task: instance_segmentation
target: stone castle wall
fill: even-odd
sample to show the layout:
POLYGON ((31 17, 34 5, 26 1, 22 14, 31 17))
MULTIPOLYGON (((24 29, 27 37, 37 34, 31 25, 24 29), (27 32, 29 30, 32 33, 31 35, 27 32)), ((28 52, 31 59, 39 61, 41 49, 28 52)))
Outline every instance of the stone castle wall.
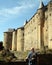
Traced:
POLYGON ((9 35, 8 34, 9 32, 6 34, 6 33, 4 33, 5 34, 4 36, 4 39, 5 41, 4 41, 4 46, 7 47, 6 44, 8 45, 9 44, 9 40, 11 40, 12 41, 12 49, 14 51, 14 50, 17 50, 17 51, 23 51, 23 50, 26 51, 26 50, 30 50, 31 49, 31 47, 34 47, 35 49, 44 49, 44 47, 47 47, 48 49, 52 49, 52 2, 49 2, 47 6, 43 6, 42 8, 40 8, 37 11, 35 15, 33 15, 33 17, 28 22, 26 21, 26 24, 23 27, 18 28, 18 29, 12 32, 12 37, 11 37, 12 39, 8 39, 8 36, 10 36, 10 34, 9 35), (8 35, 8 36, 7 36, 8 35), (6 43, 7 42, 7 43, 6 43))
POLYGON ((48 40, 48 46, 51 50, 52 48, 52 2, 50 2, 50 4, 48 6, 48 34, 49 32, 48 37, 49 42, 48 40))
POLYGON ((31 47, 39 48, 38 39, 38 34, 40 33, 37 32, 38 28, 38 24, 36 23, 38 23, 37 18, 36 19, 37 14, 34 16, 33 17, 29 22, 29 23, 26 24, 24 28, 24 50, 28 50, 29 48, 29 51, 31 47))

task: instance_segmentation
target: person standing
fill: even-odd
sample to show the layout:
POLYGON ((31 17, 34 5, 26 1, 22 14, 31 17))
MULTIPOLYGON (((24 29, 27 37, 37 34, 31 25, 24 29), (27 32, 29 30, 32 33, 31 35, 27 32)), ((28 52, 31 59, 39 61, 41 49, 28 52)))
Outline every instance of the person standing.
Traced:
POLYGON ((28 65, 36 65, 36 53, 33 47, 28 54, 27 58, 26 58, 28 61, 28 65))

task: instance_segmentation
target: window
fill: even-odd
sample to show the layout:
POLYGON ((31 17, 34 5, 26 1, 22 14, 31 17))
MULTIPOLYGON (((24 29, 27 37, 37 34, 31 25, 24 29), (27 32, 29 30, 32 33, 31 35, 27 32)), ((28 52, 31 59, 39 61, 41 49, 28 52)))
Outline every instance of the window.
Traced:
POLYGON ((46 30, 47 32, 47 29, 46 30))
POLYGON ((24 37, 24 32, 23 35, 24 37))
POLYGON ((51 12, 50 15, 51 17, 51 12))
POLYGON ((52 41, 52 39, 49 40, 52 41))
POLYGON ((40 15, 40 13, 37 14, 40 15))
POLYGON ((35 28, 36 30, 36 27, 35 28))

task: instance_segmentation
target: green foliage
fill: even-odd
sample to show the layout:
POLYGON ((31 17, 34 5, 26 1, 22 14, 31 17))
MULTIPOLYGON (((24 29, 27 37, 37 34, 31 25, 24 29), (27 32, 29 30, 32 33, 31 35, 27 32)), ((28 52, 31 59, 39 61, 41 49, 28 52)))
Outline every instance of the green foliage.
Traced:
POLYGON ((13 53, 12 53, 9 51, 2 49, 4 50, 0 51, 0 61, 11 62, 13 58, 14 59, 16 60, 16 58, 13 53))

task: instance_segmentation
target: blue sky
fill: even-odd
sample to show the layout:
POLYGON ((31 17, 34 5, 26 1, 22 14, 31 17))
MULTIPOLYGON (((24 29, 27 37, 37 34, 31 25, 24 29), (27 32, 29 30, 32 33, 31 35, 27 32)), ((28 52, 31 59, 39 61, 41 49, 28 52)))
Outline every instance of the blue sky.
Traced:
MULTIPOLYGON (((34 15, 37 10, 39 6, 40 2, 40 0, 0 0, 0 41, 3 41, 3 32, 7 31, 9 27, 10 28, 15 28, 15 29, 19 27, 23 26, 23 25, 27 18, 28 21, 33 15, 33 13, 34 15)), ((42 0, 45 6, 49 1, 50 0, 48 0, 42 0)))

